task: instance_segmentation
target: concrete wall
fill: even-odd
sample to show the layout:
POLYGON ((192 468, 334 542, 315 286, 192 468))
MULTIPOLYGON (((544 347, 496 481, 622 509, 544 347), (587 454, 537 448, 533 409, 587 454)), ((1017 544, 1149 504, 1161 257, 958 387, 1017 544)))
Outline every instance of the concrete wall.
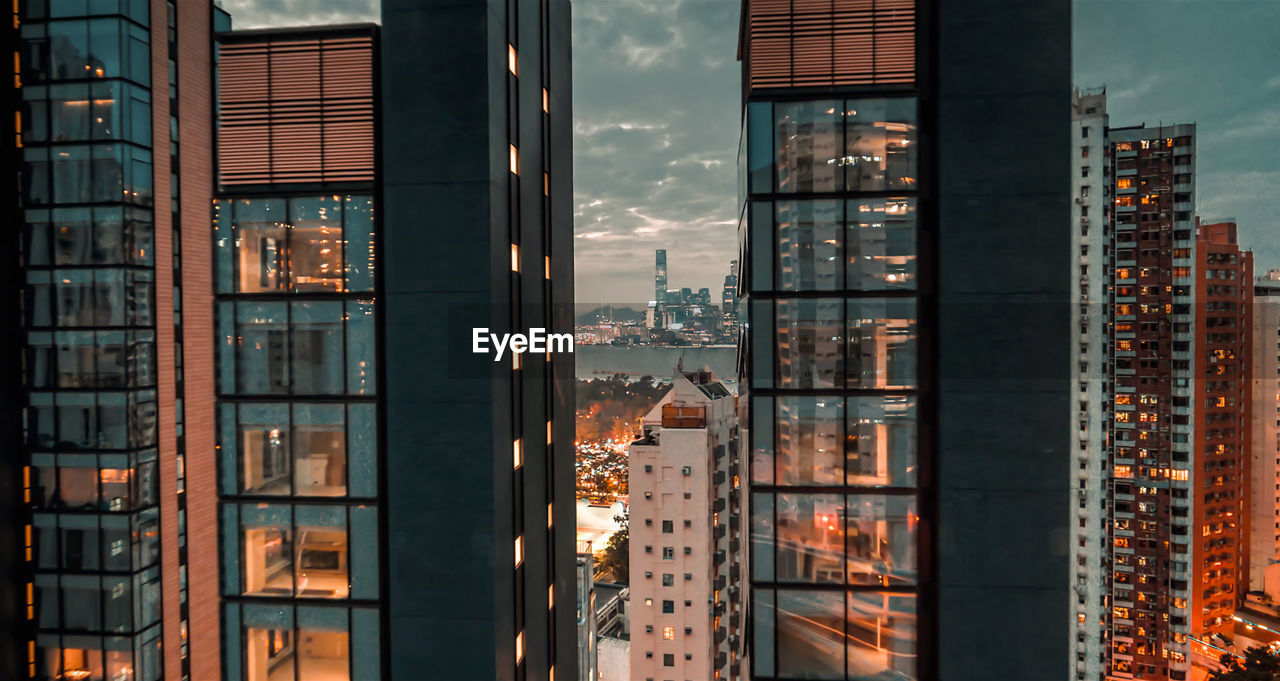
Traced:
POLYGON ((1071 1, 1025 2, 1006 0, 938 0, 934 7, 937 24, 936 60, 937 266, 937 490, 938 666, 943 681, 985 681, 995 676, 1030 681, 1060 681, 1068 676, 1068 593, 1067 534, 1069 470, 1069 317, 1069 176, 1071 69, 1071 1))

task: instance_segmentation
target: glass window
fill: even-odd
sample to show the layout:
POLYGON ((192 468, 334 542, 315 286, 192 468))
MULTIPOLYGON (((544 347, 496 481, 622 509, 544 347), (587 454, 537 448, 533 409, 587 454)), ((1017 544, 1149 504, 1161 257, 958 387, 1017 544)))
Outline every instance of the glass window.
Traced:
POLYGON ((239 273, 238 283, 240 292, 255 292, 284 291, 287 287, 286 261, 287 225, 286 202, 282 199, 238 200, 231 205, 234 209, 235 244, 237 255, 236 262, 239 273))
POLYGON ((289 199, 291 227, 288 237, 288 264, 291 289, 298 292, 343 291, 343 254, 342 203, 338 196, 326 197, 289 199))
POLYGON ((858 290, 910 289, 915 287, 916 269, 916 221, 915 200, 911 198, 888 198, 847 202, 846 230, 847 287, 858 290))
POLYGON ((834 298, 781 300, 776 301, 777 357, 777 387, 797 389, 842 387, 844 338, 842 300, 834 298))
POLYGON ((346 288, 351 291, 371 291, 374 287, 375 257, 374 224, 374 210, 372 196, 347 196, 344 201, 344 235, 346 246, 346 288))
POLYGON ((348 564, 348 540, 346 508, 342 506, 316 506, 306 505, 294 507, 297 543, 296 582, 296 596, 319 598, 348 598, 350 583, 348 564))
POLYGON ((914 300, 890 299, 860 299, 848 301, 848 337, 847 388, 896 389, 914 387, 916 372, 916 304, 914 300))
POLYGON ((847 575, 850 584, 889 586, 909 585, 916 583, 915 532, 919 520, 915 513, 915 498, 910 496, 850 495, 847 500, 845 549, 847 553, 847 575))
POLYGON ((837 201, 781 201, 776 203, 777 257, 777 284, 780 290, 835 290, 843 287, 844 269, 841 265, 841 203, 837 201))
POLYGON ((60 543, 62 554, 62 567, 70 570, 89 571, 100 569, 100 548, 97 516, 92 515, 63 515, 59 517, 60 543))
POLYGON ((845 676, 845 595, 840 592, 791 590, 780 590, 776 592, 777 603, 776 640, 777 652, 777 675, 790 678, 843 680, 845 676))
POLYGON ((843 518, 845 514, 844 496, 832 494, 778 494, 777 499, 777 533, 775 539, 776 550, 777 582, 829 583, 843 584, 844 543, 843 518))
POLYGON ((916 188, 916 159, 917 135, 915 99, 906 98, 877 99, 846 100, 844 116, 845 153, 842 163, 846 166, 845 185, 848 191, 878 191, 916 188))
MULTIPOLYGON (((59 80, 85 78, 92 70, 89 54, 89 42, 88 21, 58 21, 48 23, 50 66, 50 77, 59 80)), ((53 2, 50 10, 55 11, 62 2, 53 2)), ((83 0, 78 0, 79 5, 84 6, 83 0)))
POLYGON ((776 440, 777 485, 840 485, 844 483, 843 422, 843 405, 841 397, 777 397, 776 440))
POLYGON ((309 404, 293 405, 294 494, 302 496, 346 496, 347 462, 343 405, 309 404))
POLYGON ((241 489, 247 494, 286 495, 290 493, 289 455, 290 448, 289 413, 287 405, 255 404, 244 404, 239 407, 238 435, 230 450, 233 455, 239 449, 241 474, 241 489))
POLYGON ((375 303, 369 299, 360 301, 347 301, 346 306, 347 343, 346 354, 347 393, 355 395, 371 395, 375 394, 376 376, 376 344, 375 303))
POLYGON ((298 629, 298 679, 321 679, 337 681, 350 681, 350 652, 348 612, 345 608, 298 607, 297 611, 298 629))
POLYGON ((247 681, 291 681, 297 678, 307 678, 297 676, 297 652, 298 642, 294 624, 293 608, 288 606, 244 605, 243 610, 245 674, 243 678, 247 681))
POLYGON ((774 495, 757 493, 752 495, 751 518, 751 561, 752 579, 762 581, 773 581, 775 577, 774 557, 775 553, 774 510, 774 495))
POLYGON ((95 631, 102 631, 102 597, 100 580, 97 576, 63 575, 61 579, 61 598, 63 609, 63 627, 70 630, 95 631))
POLYGON ((747 105, 748 109, 747 114, 748 129, 747 136, 747 158, 749 189, 750 193, 770 193, 772 189, 772 157, 771 126, 773 125, 772 106, 770 102, 752 102, 747 105))
POLYGON ((914 594, 867 592, 848 593, 846 612, 847 667, 850 678, 898 678, 907 680, 916 679, 916 608, 914 594))
POLYGON ((773 484, 775 478, 774 435, 774 420, 773 397, 753 397, 751 404, 752 412, 751 419, 752 427, 750 433, 752 443, 750 467, 752 481, 767 484, 773 484))
POLYGON ((217 293, 228 293, 233 291, 232 238, 232 202, 214 199, 213 204, 213 225, 215 234, 214 253, 215 258, 214 269, 214 278, 217 293))
POLYGON ((776 144, 777 191, 781 193, 798 193, 833 192, 839 190, 842 167, 840 163, 841 131, 838 122, 841 102, 833 100, 806 102, 779 102, 774 104, 776 144))
POLYGON ((229 341, 235 341, 235 371, 237 392, 248 395, 261 394, 283 394, 288 392, 289 383, 288 338, 288 311, 285 303, 256 303, 242 302, 237 305, 235 318, 240 334, 229 341))
POLYGON ((289 597, 294 596, 294 560, 293 533, 290 507, 286 505, 252 504, 241 504, 240 511, 242 534, 242 553, 240 562, 244 581, 241 592, 246 595, 289 597))
POLYGON ((290 330, 291 341, 290 345, 292 386, 294 394, 341 394, 343 390, 343 304, 339 302, 306 301, 292 303, 292 322, 290 330))
POLYGON ((916 481, 916 430, 915 397, 901 397, 857 396, 847 398, 846 468, 847 484, 865 486, 913 486, 916 481))
POLYGON ((349 487, 350 496, 358 497, 372 497, 377 495, 376 414, 375 406, 371 404, 353 404, 347 406, 348 416, 349 487))

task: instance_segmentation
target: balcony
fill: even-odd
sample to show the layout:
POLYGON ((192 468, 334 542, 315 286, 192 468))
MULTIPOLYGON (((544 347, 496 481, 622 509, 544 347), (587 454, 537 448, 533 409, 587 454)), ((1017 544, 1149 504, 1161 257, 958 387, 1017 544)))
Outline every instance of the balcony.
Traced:
POLYGON ((722 470, 715 473, 712 480, 713 484, 718 485, 722 484, 727 480, 727 475, 725 471, 722 470))
POLYGON ((684 406, 672 404, 667 404, 662 406, 662 419, 661 424, 663 428, 704 428, 706 423, 705 412, 706 408, 702 406, 684 406))
POLYGON ((713 532, 713 537, 715 540, 719 540, 725 537, 726 533, 726 526, 722 524, 717 524, 713 532))
POLYGON ((726 500, 722 497, 714 500, 712 506, 713 512, 720 512, 724 510, 726 506, 726 500))
POLYGON ((717 566, 723 564, 726 560, 726 552, 723 550, 718 550, 714 555, 713 564, 717 566))

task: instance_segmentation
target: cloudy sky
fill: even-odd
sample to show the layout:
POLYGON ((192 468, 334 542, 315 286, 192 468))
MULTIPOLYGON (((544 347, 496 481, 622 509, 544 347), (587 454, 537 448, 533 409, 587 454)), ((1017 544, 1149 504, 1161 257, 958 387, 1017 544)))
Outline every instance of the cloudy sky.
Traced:
MULTIPOLYGON (((718 289, 736 252, 735 222, 739 71, 735 56, 739 0, 574 0, 575 207, 577 298, 582 303, 641 304, 652 294, 653 250, 668 249, 668 286, 718 289)), ((1198 211, 1203 217, 1237 217, 1245 246, 1256 250, 1259 270, 1280 265, 1280 69, 1280 3, 1275 0, 1076 0, 1075 46, 1076 82, 1083 87, 1107 86, 1112 125, 1198 122, 1198 211)), ((329 22, 377 20, 377 0, 222 0, 239 28, 329 22)))

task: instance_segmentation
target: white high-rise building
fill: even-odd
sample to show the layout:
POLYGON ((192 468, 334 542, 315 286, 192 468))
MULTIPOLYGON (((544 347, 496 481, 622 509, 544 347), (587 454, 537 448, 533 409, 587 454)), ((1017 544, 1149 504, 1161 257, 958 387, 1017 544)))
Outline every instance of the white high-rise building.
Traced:
POLYGON ((741 512, 739 489, 747 474, 738 456, 736 398, 710 370, 691 372, 676 371, 671 389, 642 422, 644 436, 629 447, 629 477, 631 678, 640 681, 737 679, 746 673, 740 629, 745 618, 740 576, 745 574, 745 514, 741 512))
POLYGON ((1103 560, 1106 538, 1106 481, 1104 474, 1108 408, 1106 402, 1107 335, 1107 281, 1106 228, 1110 213, 1110 173, 1107 150, 1107 118, 1105 89, 1074 91, 1072 105, 1072 175, 1073 181, 1071 310, 1073 357, 1072 369, 1075 388, 1070 427, 1077 437, 1074 460, 1075 503, 1071 505, 1072 518, 1069 526, 1075 534, 1069 541, 1073 582, 1071 615, 1073 679, 1095 681, 1105 668, 1102 636, 1105 585, 1103 560))
POLYGON ((1250 539, 1250 590, 1265 592, 1274 602, 1280 602, 1280 271, 1272 270, 1268 274, 1258 277, 1254 289, 1252 376, 1252 481, 1250 539))

